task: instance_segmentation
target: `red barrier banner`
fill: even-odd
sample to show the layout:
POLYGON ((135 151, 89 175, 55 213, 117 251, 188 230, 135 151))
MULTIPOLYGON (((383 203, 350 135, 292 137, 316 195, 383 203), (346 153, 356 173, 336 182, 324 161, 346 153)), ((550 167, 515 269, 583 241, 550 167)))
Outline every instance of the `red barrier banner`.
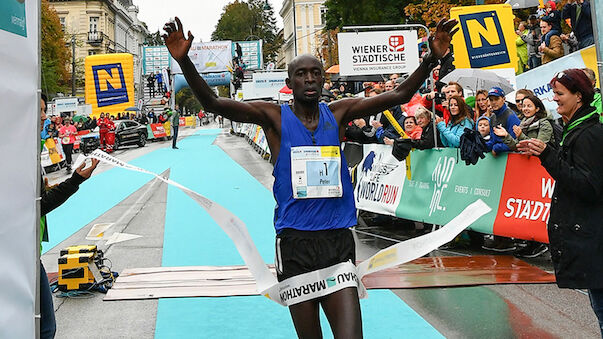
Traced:
POLYGON ((179 126, 186 126, 186 118, 184 117, 180 117, 179 120, 179 126))
POLYGON ((538 157, 528 157, 524 155, 510 153, 508 157, 501 195, 496 218, 494 224, 493 233, 497 235, 526 239, 531 239, 541 242, 549 243, 546 224, 549 218, 551 198, 554 190, 555 182, 541 165, 538 157))
POLYGON ((153 123, 155 124, 150 124, 151 131, 153 135, 154 138, 158 138, 165 137, 167 136, 164 124, 160 123, 153 123))

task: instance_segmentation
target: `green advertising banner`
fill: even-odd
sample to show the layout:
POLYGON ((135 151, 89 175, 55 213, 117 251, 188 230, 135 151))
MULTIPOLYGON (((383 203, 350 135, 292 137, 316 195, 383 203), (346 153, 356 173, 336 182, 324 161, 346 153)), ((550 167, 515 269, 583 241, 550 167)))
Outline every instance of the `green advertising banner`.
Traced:
POLYGON ((399 205, 396 210, 396 216, 406 219, 441 225, 446 224, 455 217, 466 207, 478 199, 481 199, 494 210, 479 219, 470 228, 477 231, 491 234, 496 216, 496 210, 499 205, 503 181, 505 174, 507 155, 503 155, 496 157, 488 156, 478 162, 475 166, 467 165, 461 160, 457 149, 451 148, 444 148, 424 151, 413 151, 411 159, 412 178, 404 183, 399 205))
POLYGON ((4 30, 27 38, 26 21, 25 0, 2 0, 0 3, 0 30, 4 30))

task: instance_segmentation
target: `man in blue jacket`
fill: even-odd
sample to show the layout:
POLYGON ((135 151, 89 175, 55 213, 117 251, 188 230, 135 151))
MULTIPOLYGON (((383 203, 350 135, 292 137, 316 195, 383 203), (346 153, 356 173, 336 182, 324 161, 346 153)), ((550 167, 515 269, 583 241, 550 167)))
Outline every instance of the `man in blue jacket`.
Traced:
POLYGON ((569 18, 571 23, 571 27, 578 41, 578 50, 594 44, 594 40, 590 4, 589 0, 569 0, 562 10, 562 16, 564 20, 569 18))
POLYGON ((487 144, 488 150, 491 150, 494 155, 511 151, 509 147, 502 142, 502 138, 498 137, 495 133, 496 129, 505 129, 513 139, 517 138, 512 128, 515 125, 519 125, 520 121, 514 111, 509 108, 505 101, 505 93, 500 87, 494 87, 488 91, 488 97, 494 115, 490 116, 491 122, 491 137, 487 144))

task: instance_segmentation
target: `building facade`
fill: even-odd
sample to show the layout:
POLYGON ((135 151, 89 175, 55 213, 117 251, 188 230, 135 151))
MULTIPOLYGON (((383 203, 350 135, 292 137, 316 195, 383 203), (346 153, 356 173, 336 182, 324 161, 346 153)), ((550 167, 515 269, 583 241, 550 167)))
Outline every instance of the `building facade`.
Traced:
POLYGON ((318 36, 324 26, 322 15, 326 10, 324 4, 325 0, 284 0, 281 10, 279 12, 283 20, 283 26, 284 44, 282 50, 283 55, 278 57, 284 59, 284 63, 287 64, 297 55, 309 53, 308 54, 318 55, 318 36))
POLYGON ((76 75, 77 93, 83 94, 83 62, 85 57, 89 55, 127 52, 134 55, 135 85, 137 93, 141 79, 141 47, 149 33, 143 24, 137 19, 138 8, 132 4, 132 0, 50 0, 50 5, 58 14, 68 44, 75 42, 76 75))

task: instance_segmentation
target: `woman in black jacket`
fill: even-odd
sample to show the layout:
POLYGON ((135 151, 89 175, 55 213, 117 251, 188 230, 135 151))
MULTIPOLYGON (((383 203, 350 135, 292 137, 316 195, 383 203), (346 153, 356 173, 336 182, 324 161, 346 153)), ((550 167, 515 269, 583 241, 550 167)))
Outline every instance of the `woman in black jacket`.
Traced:
POLYGON ((599 121, 599 116, 590 105, 594 95, 594 89, 585 74, 580 69, 570 69, 559 73, 550 81, 554 92, 554 99, 558 106, 557 110, 564 122, 563 138, 559 148, 536 139, 525 140, 520 142, 518 149, 524 153, 539 156, 542 165, 556 182, 551 204, 548 231, 552 259, 558 286, 562 288, 588 289, 591 303, 603 333, 603 162, 603 126, 599 121))

